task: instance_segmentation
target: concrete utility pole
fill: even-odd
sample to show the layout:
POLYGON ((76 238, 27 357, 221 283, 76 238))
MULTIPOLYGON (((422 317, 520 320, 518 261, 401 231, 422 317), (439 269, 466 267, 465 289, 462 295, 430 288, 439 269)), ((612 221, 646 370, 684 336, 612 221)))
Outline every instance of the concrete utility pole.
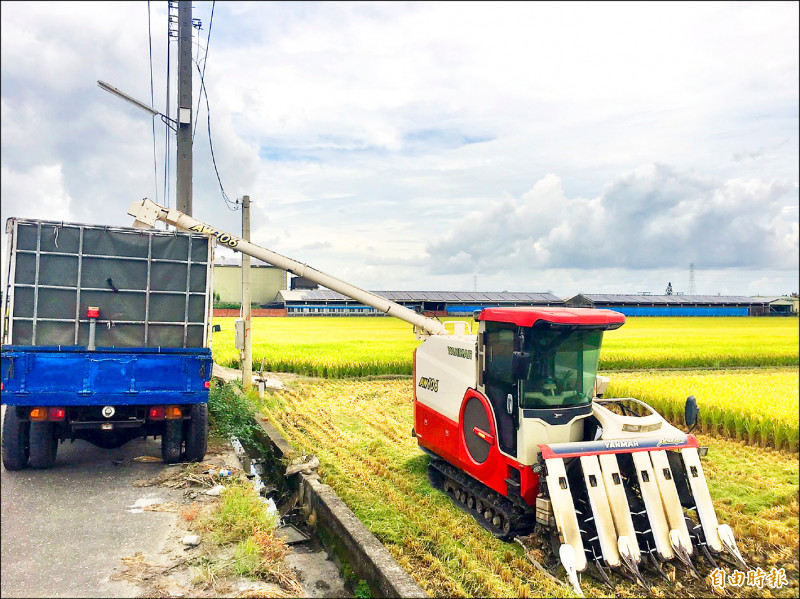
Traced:
POLYGON ((177 173, 176 202, 178 210, 188 215, 192 216, 192 137, 191 133, 192 113, 192 13, 191 2, 187 0, 180 0, 178 4, 178 105, 177 132, 177 173))
MULTIPOLYGON (((252 351, 250 273, 250 256, 242 253, 242 317, 244 321, 244 348, 242 352, 242 377, 243 387, 246 392, 252 385, 252 351)), ((242 238, 246 241, 250 242, 250 198, 246 194, 242 199, 242 238)))

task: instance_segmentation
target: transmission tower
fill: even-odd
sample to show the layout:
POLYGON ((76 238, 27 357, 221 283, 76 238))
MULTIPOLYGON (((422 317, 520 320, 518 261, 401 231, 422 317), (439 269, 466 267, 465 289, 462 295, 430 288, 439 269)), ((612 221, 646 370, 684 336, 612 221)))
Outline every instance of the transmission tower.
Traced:
POLYGON ((695 281, 695 267, 694 263, 690 263, 689 270, 689 285, 688 294, 693 296, 696 292, 695 281))

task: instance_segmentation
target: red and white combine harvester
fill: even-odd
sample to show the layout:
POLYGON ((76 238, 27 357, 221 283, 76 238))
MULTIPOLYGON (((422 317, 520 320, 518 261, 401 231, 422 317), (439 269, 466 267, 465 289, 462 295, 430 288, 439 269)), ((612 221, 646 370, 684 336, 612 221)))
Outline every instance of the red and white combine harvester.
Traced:
MULTIPOLYGON (((715 557, 724 557, 746 568, 730 527, 717 521, 700 460, 702 451, 695 436, 676 429, 645 403, 635 399, 602 399, 609 379, 596 375, 603 332, 623 326, 625 315, 609 310, 570 308, 484 308, 478 315, 475 335, 466 322, 441 323, 293 260, 145 199, 132 204, 129 211, 138 227, 153 227, 157 219, 181 229, 215 236, 218 242, 312 281, 410 323, 424 342, 416 349, 414 363, 414 433, 421 449, 432 457, 428 469, 430 481, 495 535, 505 540, 535 532, 548 540, 563 566, 574 589, 579 592, 578 574, 585 571, 607 582, 609 568, 649 589, 641 570, 646 567, 667 578, 660 564, 675 559, 695 576, 698 556, 716 568, 715 557)), ((692 396, 686 405, 686 424, 693 428, 699 411, 692 396)))

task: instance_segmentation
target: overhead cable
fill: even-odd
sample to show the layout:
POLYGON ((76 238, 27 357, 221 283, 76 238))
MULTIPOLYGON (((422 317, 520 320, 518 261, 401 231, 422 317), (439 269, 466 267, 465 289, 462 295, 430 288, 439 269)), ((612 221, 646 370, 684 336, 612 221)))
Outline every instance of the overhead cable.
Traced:
POLYGON ((196 61, 193 61, 200 75, 201 83, 201 93, 205 96, 207 112, 207 126, 209 143, 213 166, 219 183, 223 199, 226 205, 230 210, 235 211, 239 209, 238 202, 230 200, 225 192, 218 170, 215 159, 212 140, 210 118, 210 107, 203 75, 199 65, 196 61))
MULTIPOLYGON (((150 1, 148 0, 147 4, 148 22, 149 54, 150 80, 151 96, 151 106, 154 106, 154 94, 153 71, 152 45, 151 22, 150 1)), ((155 115, 153 115, 152 120, 153 147, 154 169, 154 178, 156 203, 158 203, 158 187, 157 164, 156 142, 155 121, 155 115)))

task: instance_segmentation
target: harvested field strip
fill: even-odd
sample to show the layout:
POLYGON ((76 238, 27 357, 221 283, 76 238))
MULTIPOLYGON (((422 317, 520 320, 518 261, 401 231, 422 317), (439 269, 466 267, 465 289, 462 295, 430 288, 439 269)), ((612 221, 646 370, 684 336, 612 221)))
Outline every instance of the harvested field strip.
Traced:
MULTIPOLYGON (((430 488, 426 473, 428 458, 420 452, 410 434, 412 423, 412 383, 408 380, 384 381, 308 381, 295 383, 293 389, 277 391, 268 398, 265 415, 298 450, 319 456, 321 475, 426 591, 433 596, 564 596, 569 592, 547 580, 525 559, 519 545, 499 542, 459 509, 443 494, 430 488)), ((798 467, 793 455, 779 451, 747 448, 744 444, 719 440, 703 436, 700 441, 712 449, 704 463, 720 518, 733 526, 749 561, 761 567, 785 567, 793 587, 774 593, 779 596, 796 596, 797 577, 797 507, 798 467)), ((659 585, 657 596, 679 596, 695 590, 677 584, 671 587, 659 585)), ((584 589, 589 596, 608 596, 610 591, 584 578, 584 589)), ((621 581, 613 592, 614 596, 642 596, 634 586, 621 581)), ((703 587, 693 594, 707 594, 711 591, 703 587)))
POLYGON ((686 396, 695 395, 700 407, 699 430, 723 437, 744 440, 753 444, 797 451, 799 442, 798 420, 800 416, 798 378, 800 374, 797 367, 740 370, 724 372, 714 371, 679 371, 616 373, 612 375, 607 397, 635 397, 647 402, 666 418, 681 427, 686 396))
POLYGON ((298 392, 277 393, 283 409, 271 411, 273 422, 293 444, 305 451, 316 453, 323 465, 321 470, 326 480, 393 553, 412 566, 409 571, 426 591, 436 596, 528 596, 544 594, 564 594, 563 590, 540 578, 531 565, 524 561, 518 548, 498 542, 471 519, 451 505, 446 497, 430 488, 425 472, 427 460, 416 448, 410 434, 410 395, 402 396, 410 391, 410 386, 405 380, 382 383, 346 383, 332 385, 333 389, 317 384, 300 385, 298 392), (409 411, 408 419, 395 433, 401 442, 389 440, 378 426, 372 426, 379 419, 363 416, 371 412, 382 414, 380 406, 402 400, 409 411), (366 385, 379 393, 358 393, 366 385), (373 406, 369 411, 360 407, 367 401, 373 406), (364 395, 371 395, 373 399, 363 400, 364 395))
MULTIPOLYGON (((798 365, 798 321, 794 318, 630 318, 621 329, 605 333, 600 369, 701 368, 786 366, 798 365)), ((253 364, 257 371, 263 362, 265 370, 276 372, 293 372, 305 375, 332 378, 361 377, 371 375, 412 374, 412 351, 419 345, 409 324, 391 317, 287 317, 253 319, 253 364)), ((239 367, 239 352, 234 347, 233 318, 214 318, 223 330, 213 335, 213 352, 215 361, 223 366, 239 367)))

